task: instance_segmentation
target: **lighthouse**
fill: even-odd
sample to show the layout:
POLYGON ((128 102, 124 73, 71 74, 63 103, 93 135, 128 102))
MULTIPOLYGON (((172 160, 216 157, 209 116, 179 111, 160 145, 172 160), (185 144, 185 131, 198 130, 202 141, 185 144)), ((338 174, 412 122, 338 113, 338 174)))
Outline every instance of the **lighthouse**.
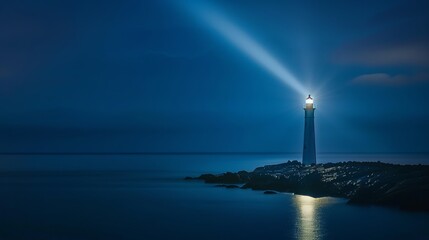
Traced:
POLYGON ((305 113, 304 139, 303 154, 303 156, 302 163, 306 165, 315 164, 316 164, 316 155, 315 138, 314 115, 315 108, 314 107, 313 102, 314 104, 313 98, 309 95, 308 95, 304 109, 305 113))

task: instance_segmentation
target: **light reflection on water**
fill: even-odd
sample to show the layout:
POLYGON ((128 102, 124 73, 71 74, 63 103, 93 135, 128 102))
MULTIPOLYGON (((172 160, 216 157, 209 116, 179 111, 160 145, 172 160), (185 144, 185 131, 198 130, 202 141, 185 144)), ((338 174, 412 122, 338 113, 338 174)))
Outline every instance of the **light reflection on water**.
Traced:
POLYGON ((296 238, 300 240, 312 240, 323 239, 323 235, 324 231, 323 229, 321 215, 320 211, 323 206, 330 203, 334 201, 332 198, 326 198, 328 197, 320 198, 315 198, 308 196, 300 195, 296 195, 292 198, 297 210, 296 219, 296 238))
MULTIPOLYGON (((197 176, 203 173, 219 173, 227 171, 251 170, 262 165, 281 163, 291 159, 300 159, 298 155, 237 155, 11 155, 0 156, 0 192, 2 197, 0 207, 0 239, 159 239, 204 239, 208 240, 229 239, 302 239, 334 240, 425 239, 429 236, 429 215, 421 213, 412 213, 377 207, 367 207, 348 205, 346 199, 330 198, 314 198, 286 193, 274 195, 266 195, 256 191, 219 188, 199 182, 181 180, 186 176, 197 176)), ((373 158, 346 154, 340 155, 321 155, 319 159, 336 162, 346 160, 383 160, 408 159, 426 161, 422 154, 415 158, 378 155, 373 158)))

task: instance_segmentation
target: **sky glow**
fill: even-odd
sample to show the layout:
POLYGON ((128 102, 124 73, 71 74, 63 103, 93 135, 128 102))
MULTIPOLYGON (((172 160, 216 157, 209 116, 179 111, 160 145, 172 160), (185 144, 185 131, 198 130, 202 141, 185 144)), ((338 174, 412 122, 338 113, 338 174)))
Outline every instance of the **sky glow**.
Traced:
MULTIPOLYGON (((4 104, 0 106, 0 151, 17 153, 50 152, 261 152, 302 152, 303 109, 307 97, 310 93, 318 107, 316 124, 318 152, 340 152, 427 153, 429 149, 429 111, 421 110, 429 92, 429 1, 366 1, 343 1, 333 6, 316 1, 236 0, 90 1, 84 1, 26 1, 3 1, 2 28, 3 35, 0 39, 0 99, 4 104), (386 99, 390 104, 376 104, 386 99)), ((410 157, 409 164, 422 162, 423 158, 410 157)))
POLYGON ((188 11, 196 17, 203 21, 231 44, 241 51, 244 54, 285 84, 302 95, 308 94, 308 92, 293 74, 285 67, 271 54, 243 30, 236 25, 228 18, 217 9, 206 3, 194 4, 188 1, 184 1, 185 6, 188 11))

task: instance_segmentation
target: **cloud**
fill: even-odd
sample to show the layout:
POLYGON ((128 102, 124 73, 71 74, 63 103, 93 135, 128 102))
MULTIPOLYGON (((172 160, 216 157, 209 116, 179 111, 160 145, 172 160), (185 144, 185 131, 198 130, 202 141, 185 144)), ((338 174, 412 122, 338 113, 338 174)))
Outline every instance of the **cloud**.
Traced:
POLYGON ((346 47, 340 50, 335 56, 336 61, 343 64, 354 64, 368 66, 429 66, 429 44, 425 43, 412 42, 402 43, 388 43, 386 40, 385 44, 381 43, 371 43, 359 42, 346 47))
POLYGON ((369 19, 368 24, 378 26, 389 25, 392 23, 410 22, 417 23, 415 22, 427 23, 429 19, 429 15, 427 13, 427 8, 429 7, 429 3, 426 1, 401 1, 396 3, 375 15, 369 19))
POLYGON ((333 61, 340 64, 374 67, 396 67, 398 66, 429 67, 429 16, 424 11, 428 7, 427 3, 422 2, 418 3, 407 3, 400 4, 376 14, 366 22, 364 26, 368 33, 367 35, 359 34, 359 38, 355 38, 339 47, 333 54, 333 61))
POLYGON ((429 80, 429 74, 427 73, 423 73, 412 75, 403 75, 399 74, 397 75, 390 75, 386 73, 374 73, 370 74, 367 74, 361 75, 351 80, 352 84, 360 84, 383 85, 392 85, 390 86, 408 84, 422 82, 428 82, 429 80))

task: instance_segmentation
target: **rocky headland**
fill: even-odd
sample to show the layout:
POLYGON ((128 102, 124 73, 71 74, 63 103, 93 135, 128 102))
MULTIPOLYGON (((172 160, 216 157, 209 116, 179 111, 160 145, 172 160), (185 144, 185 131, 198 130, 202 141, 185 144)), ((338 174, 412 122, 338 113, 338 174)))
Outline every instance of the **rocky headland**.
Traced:
POLYGON ((202 180, 208 183, 218 184, 220 187, 262 190, 267 194, 272 194, 276 192, 287 192, 315 197, 322 197, 326 196, 347 198, 351 204, 370 204, 396 207, 407 210, 429 211, 429 166, 423 165, 399 165, 376 162, 351 162, 331 163, 312 165, 303 165, 297 161, 288 161, 287 163, 258 167, 253 172, 241 171, 235 173, 231 172, 216 175, 212 174, 204 174, 198 177, 186 177, 185 180, 202 180))

